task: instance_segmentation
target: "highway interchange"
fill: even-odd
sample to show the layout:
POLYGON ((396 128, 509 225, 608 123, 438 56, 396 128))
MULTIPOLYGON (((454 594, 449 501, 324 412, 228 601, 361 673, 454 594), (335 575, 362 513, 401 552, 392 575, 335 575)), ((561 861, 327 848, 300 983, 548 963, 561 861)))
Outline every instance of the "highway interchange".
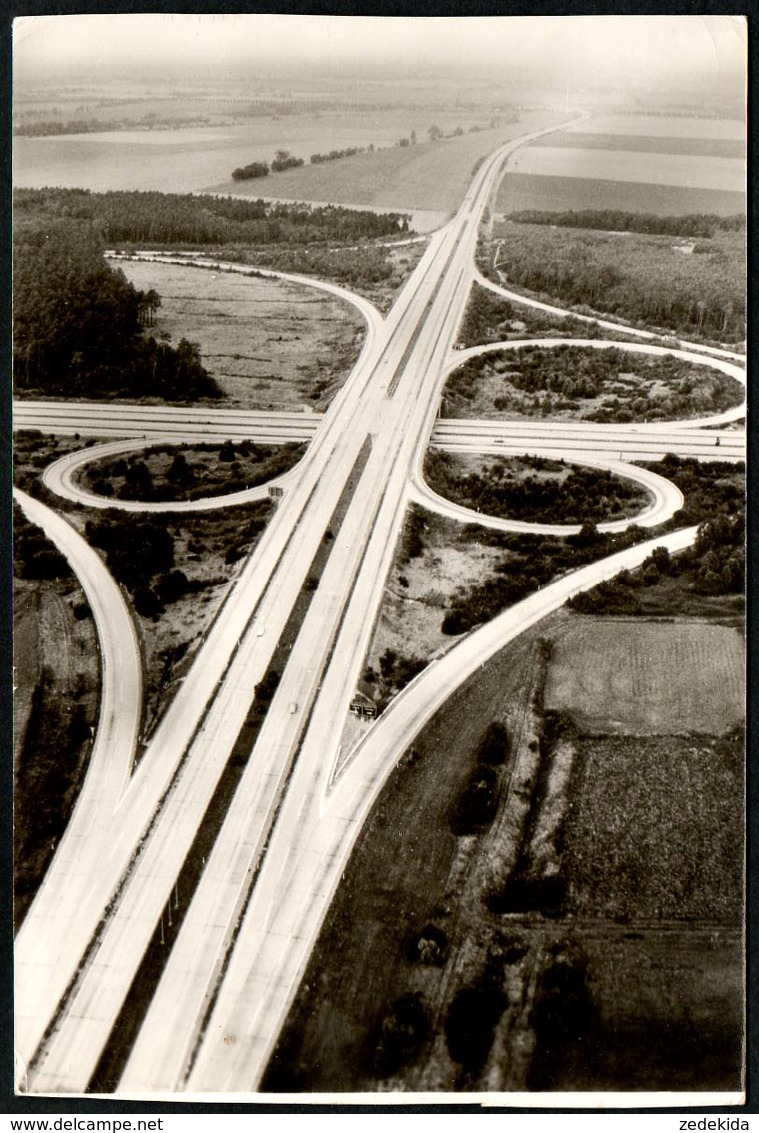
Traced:
MULTIPOLYGON (((159 441, 249 437, 264 441, 308 440, 305 457, 277 483, 284 493, 254 553, 242 568, 137 766, 133 769, 140 695, 134 628, 117 589, 97 557, 52 510, 19 493, 23 508, 68 555, 94 608, 103 657, 103 702, 87 781, 50 870, 20 930, 16 947, 16 1034, 20 1088, 39 1093, 86 1090, 163 913, 248 712, 330 524, 335 538, 247 764, 207 861, 118 1087, 126 1093, 256 1091, 355 838, 389 772, 427 719, 482 661, 579 590, 643 561, 655 544, 681 550, 696 538, 693 527, 639 545, 564 577, 470 634, 406 688, 350 752, 340 749, 342 724, 362 669, 404 515, 412 499, 464 521, 566 534, 573 528, 494 521, 435 497, 424 481, 421 464, 429 441, 454 451, 548 454, 606 467, 645 483, 653 502, 634 522, 654 527, 679 509, 683 497, 666 479, 630 466, 630 461, 674 453, 742 460, 746 433, 735 427, 746 406, 706 420, 631 426, 436 420, 441 391, 448 374, 468 356, 516 342, 457 352, 453 346, 472 284, 479 221, 510 152, 548 129, 507 144, 482 163, 456 216, 436 234, 385 320, 364 300, 357 301, 368 327, 362 356, 326 414, 253 414, 242 411, 20 402, 14 427, 120 439, 65 457, 44 472, 50 490, 92 506, 173 511, 230 506, 266 495, 269 486, 185 505, 143 505, 84 494, 74 475, 85 461, 159 441)), ((619 342, 625 350, 677 353, 746 381, 736 354, 681 344, 619 342)), ((304 276, 299 282, 349 294, 304 276)), ((590 339, 585 344, 601 350, 614 342, 590 339)), ((212 265, 218 270, 242 270, 239 265, 212 265)))

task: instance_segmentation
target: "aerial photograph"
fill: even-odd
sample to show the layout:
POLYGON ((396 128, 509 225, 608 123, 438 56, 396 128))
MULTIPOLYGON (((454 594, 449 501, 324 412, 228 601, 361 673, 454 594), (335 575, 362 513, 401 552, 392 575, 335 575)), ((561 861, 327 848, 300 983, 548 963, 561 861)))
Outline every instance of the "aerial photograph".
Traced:
POLYGON ((21 1095, 213 1101, 494 1101, 498 1105, 742 1105, 746 1094, 745 936, 746 18, 734 15, 398 16, 128 14, 26 16, 13 21, 14 1090, 21 1095))

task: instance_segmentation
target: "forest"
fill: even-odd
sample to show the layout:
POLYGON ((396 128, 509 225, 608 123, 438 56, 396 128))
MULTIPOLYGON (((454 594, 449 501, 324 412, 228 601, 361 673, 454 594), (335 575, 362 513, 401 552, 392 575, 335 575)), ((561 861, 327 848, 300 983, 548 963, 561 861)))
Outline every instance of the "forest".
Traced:
POLYGON ((299 246, 349 243, 394 235, 408 231, 409 215, 396 212, 382 214, 330 205, 323 206, 183 194, 120 191, 96 193, 81 189, 44 188, 16 190, 14 194, 14 215, 17 228, 48 220, 66 218, 79 223, 88 223, 102 238, 106 246, 117 244, 163 245, 170 244, 213 245, 242 244, 299 246))
POLYGON ((160 297, 153 291, 144 293, 134 288, 120 271, 113 270, 105 263, 101 241, 86 224, 64 221, 45 225, 20 227, 14 235, 13 370, 15 390, 21 394, 93 397, 114 396, 159 396, 171 401, 222 397, 221 389, 203 367, 197 347, 183 338, 175 348, 142 332, 148 313, 160 305, 160 297))
POLYGON ((649 329, 729 343, 740 343, 745 339, 746 229, 715 227, 711 238, 699 237, 687 245, 673 243, 673 236, 643 234, 628 228, 622 235, 582 228, 549 227, 543 223, 509 223, 502 225, 497 234, 505 238, 494 246, 496 262, 482 265, 495 280, 574 307, 584 314, 604 313, 649 329))

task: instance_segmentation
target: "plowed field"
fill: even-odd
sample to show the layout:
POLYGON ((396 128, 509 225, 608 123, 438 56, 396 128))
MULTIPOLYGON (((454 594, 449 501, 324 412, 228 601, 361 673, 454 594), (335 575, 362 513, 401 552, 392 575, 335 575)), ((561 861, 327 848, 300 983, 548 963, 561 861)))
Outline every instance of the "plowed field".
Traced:
POLYGON ((603 618, 574 620, 568 630, 556 640, 546 691, 546 708, 567 710, 584 732, 641 735, 696 733, 719 735, 742 722, 744 710, 743 641, 737 630, 726 626, 681 620, 676 623, 603 618))

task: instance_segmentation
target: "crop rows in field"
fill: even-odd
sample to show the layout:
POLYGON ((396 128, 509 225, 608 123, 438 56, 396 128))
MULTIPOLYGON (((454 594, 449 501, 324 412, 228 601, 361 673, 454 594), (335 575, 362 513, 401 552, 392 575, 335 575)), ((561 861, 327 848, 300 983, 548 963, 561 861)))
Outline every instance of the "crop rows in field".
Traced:
POLYGON ((617 151, 633 151, 643 154, 665 154, 740 159, 745 157, 745 142, 737 139, 707 138, 669 138, 658 135, 644 136, 613 134, 580 134, 568 130, 537 139, 529 147, 544 147, 588 150, 595 149, 617 151))
POLYGON ((569 177, 664 185, 722 192, 742 192, 745 182, 745 165, 741 158, 721 158, 694 154, 649 152, 644 155, 627 149, 586 148, 546 145, 541 147, 524 147, 515 154, 510 164, 510 170, 527 175, 569 177))
POLYGON ((732 215, 746 212, 746 197, 744 192, 601 179, 593 177, 576 177, 506 171, 500 185, 495 208, 500 214, 530 209, 556 211, 591 209, 611 209, 671 216, 698 213, 732 215))
POLYGON ((546 708, 569 711, 580 726, 592 732, 641 735, 691 732, 718 735, 742 722, 744 709, 743 642, 737 631, 726 626, 684 621, 672 623, 606 619, 573 621, 572 628, 556 640, 546 690, 546 708), (672 680, 672 673, 687 674, 687 679, 672 680))
POLYGON ((617 919, 702 921, 740 925, 742 903, 742 856, 741 852, 743 753, 742 743, 733 738, 604 736, 582 739, 582 780, 571 811, 563 866, 568 886, 568 908, 574 915, 617 919))

